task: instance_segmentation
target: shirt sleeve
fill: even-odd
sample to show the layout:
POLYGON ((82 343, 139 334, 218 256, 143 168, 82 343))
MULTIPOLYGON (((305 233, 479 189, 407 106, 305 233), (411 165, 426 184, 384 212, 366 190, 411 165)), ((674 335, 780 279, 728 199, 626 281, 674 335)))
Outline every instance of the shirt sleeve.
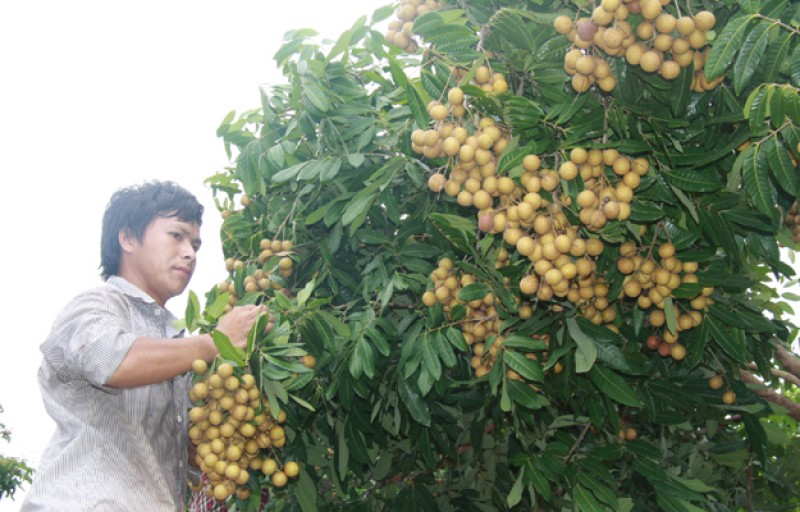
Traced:
POLYGON ((44 358, 61 379, 68 381, 85 381, 96 387, 101 387, 112 393, 120 390, 104 386, 118 368, 137 336, 131 329, 130 313, 125 298, 120 294, 111 292, 107 287, 97 287, 74 298, 61 313, 56 320, 50 334, 41 347, 44 358))

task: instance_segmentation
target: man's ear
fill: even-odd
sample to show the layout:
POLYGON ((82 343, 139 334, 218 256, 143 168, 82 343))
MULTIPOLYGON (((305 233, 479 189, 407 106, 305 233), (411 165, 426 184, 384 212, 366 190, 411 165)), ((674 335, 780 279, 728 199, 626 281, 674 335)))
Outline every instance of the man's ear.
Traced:
POLYGON ((132 251, 134 244, 138 243, 137 239, 133 232, 130 229, 126 228, 120 230, 118 234, 118 241, 122 251, 128 253, 132 251))

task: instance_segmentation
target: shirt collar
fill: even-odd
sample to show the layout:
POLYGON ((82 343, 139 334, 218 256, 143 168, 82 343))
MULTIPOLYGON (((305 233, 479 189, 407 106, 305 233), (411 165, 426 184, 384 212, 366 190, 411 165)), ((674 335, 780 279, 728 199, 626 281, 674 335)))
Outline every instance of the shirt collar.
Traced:
POLYGON ((180 335, 182 331, 174 326, 176 318, 169 310, 159 304, 145 292, 125 279, 117 275, 112 275, 107 279, 106 283, 116 288, 125 295, 131 299, 138 302, 151 305, 165 313, 168 327, 170 327, 170 336, 180 335))
POLYGON ((143 302, 158 305, 155 300, 142 290, 125 279, 117 275, 113 275, 108 278, 106 282, 116 288, 124 294, 133 299, 136 299, 143 302))

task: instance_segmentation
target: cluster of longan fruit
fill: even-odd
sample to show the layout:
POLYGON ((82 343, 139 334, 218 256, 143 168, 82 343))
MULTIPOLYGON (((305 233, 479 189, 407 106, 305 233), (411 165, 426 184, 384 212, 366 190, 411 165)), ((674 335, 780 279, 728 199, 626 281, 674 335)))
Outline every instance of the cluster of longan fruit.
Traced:
MULTIPOLYGON (((452 103, 450 109, 441 103, 434 101, 429 106, 429 111, 436 122, 435 126, 426 130, 420 129, 413 130, 411 137, 412 150, 429 158, 447 157, 453 161, 453 169, 460 169, 467 173, 473 169, 477 169, 485 174, 495 174, 497 160, 507 145, 509 140, 506 129, 487 116, 479 120, 478 127, 471 132, 460 122, 446 122, 445 117, 453 110, 452 103), (439 117, 444 110, 445 116, 439 117)), ((442 177, 431 178, 429 185, 431 189, 438 192, 445 188, 446 180, 437 181, 442 177)), ((452 188, 445 190, 449 193, 456 190, 452 188)))
MULTIPOLYGON (((257 260, 259 265, 263 265, 274 256, 278 256, 277 269, 279 275, 283 278, 288 278, 293 274, 294 261, 290 256, 293 242, 289 240, 280 240, 262 239, 259 244, 260 252, 257 260)), ((244 293, 280 289, 284 286, 273 278, 273 269, 266 269, 260 268, 243 278, 244 293)), ((230 293, 225 312, 231 311, 240 298, 234 285, 234 280, 230 278, 219 283, 217 287, 221 293, 230 293)), ((226 270, 231 273, 240 273, 246 271, 247 263, 240 259, 230 257, 225 260, 226 270)))
POLYGON ((619 433, 618 433, 620 441, 625 442, 630 442, 636 440, 638 437, 638 432, 634 427, 623 424, 620 428, 619 433))
POLYGON ((612 57, 624 57, 628 64, 636 66, 649 73, 658 72, 665 80, 675 80, 682 69, 694 63, 695 69, 693 89, 710 90, 720 82, 721 78, 711 82, 707 81, 701 71, 705 56, 698 52, 707 45, 707 32, 713 29, 716 19, 711 11, 700 11, 693 16, 689 15, 676 16, 664 10, 671 0, 602 0, 589 17, 582 17, 576 20, 564 15, 558 17, 553 21, 556 31, 566 36, 575 46, 565 55, 565 69, 572 77, 572 87, 578 92, 585 92, 595 83, 602 91, 609 92, 615 88, 616 80, 607 61, 603 58, 602 54, 612 57), (628 20, 630 14, 640 15, 641 20, 634 28, 628 20))
POLYGON ((798 212, 798 206, 797 202, 794 202, 791 207, 784 220, 784 224, 791 230, 792 239, 795 244, 800 244, 800 212, 798 212))
MULTIPOLYGON (((653 257, 651 248, 637 248, 633 242, 625 242, 620 247, 620 255, 616 263, 617 269, 626 276, 623 282, 622 296, 636 300, 638 306, 643 310, 651 309, 648 319, 653 327, 660 328, 666 324, 665 298, 673 296, 673 291, 684 283, 698 283, 697 271, 699 263, 690 261, 683 262, 677 258, 675 246, 667 241, 657 248, 658 261, 653 257), (639 255, 640 251, 648 252, 645 256, 639 255)), ((703 320, 703 313, 713 302, 710 296, 714 293, 714 287, 703 287, 701 293, 689 301, 689 307, 681 311, 681 303, 673 302, 677 328, 675 333, 665 329, 663 336, 664 341, 670 344, 678 342, 680 332, 699 326, 703 320)))
POLYGON ((476 377, 480 378, 488 372, 492 365, 497 351, 502 349, 502 337, 498 336, 501 323, 494 305, 495 299, 493 294, 489 292, 486 296, 465 303, 457 298, 462 288, 475 282, 475 277, 470 274, 458 272, 450 258, 441 258, 438 266, 429 277, 433 284, 433 290, 428 290, 423 293, 422 301, 425 306, 431 307, 438 303, 442 304, 444 311, 449 313, 455 305, 463 305, 465 309, 465 317, 458 322, 466 343, 472 347, 473 357, 473 365, 476 377), (484 341, 493 336, 497 338, 491 348, 484 355, 484 341))
MULTIPOLYGON (((708 383, 709 387, 713 390, 720 390, 725 384, 723 375, 717 374, 708 379, 708 383)), ((733 404, 736 400, 736 395, 734 391, 728 387, 728 389, 723 393, 722 398, 723 403, 728 405, 733 404)))
POLYGON ((222 362, 212 372, 205 361, 197 360, 192 364, 196 379, 188 395, 194 406, 189 411, 189 438, 196 448, 196 464, 207 476, 206 494, 222 502, 234 494, 241 499, 247 499, 250 492, 247 484, 250 478, 259 471, 269 477, 273 486, 282 487, 299 474, 299 465, 293 461, 287 462, 279 469, 274 450, 284 446, 286 442, 285 432, 281 424, 287 419, 284 410, 274 419, 265 408, 261 393, 250 370, 238 371, 230 363, 222 362))
POLYGON ((541 300, 551 300, 553 296, 567 299, 574 303, 592 296, 587 293, 581 293, 580 288, 593 286, 596 267, 594 257, 599 256, 605 248, 601 240, 594 238, 584 239, 578 236, 578 230, 571 226, 564 229, 555 231, 551 229, 541 232, 525 233, 518 239, 515 246, 518 253, 531 261, 531 272, 522 278, 519 284, 521 292, 526 295, 535 295, 541 300))
POLYGON ((396 12, 396 19, 389 22, 388 29, 384 36, 386 43, 394 45, 407 52, 412 53, 416 52, 418 48, 418 44, 414 36, 413 28, 414 22, 418 17, 427 12, 440 8, 441 4, 436 0, 403 0, 400 7, 396 12))
MULTIPOLYGON (((475 68, 471 83, 487 93, 502 93, 507 92, 509 87, 505 75, 492 69, 487 65, 480 65, 475 68)), ((454 73, 459 82, 467 77, 469 72, 466 68, 460 67, 454 68, 454 73)))
POLYGON ((677 338, 671 338, 670 342, 667 341, 658 334, 653 334, 647 337, 645 344, 651 350, 657 351, 661 357, 671 357, 677 361, 683 360, 686 356, 687 352, 685 346, 677 342, 677 338))
POLYGON ((604 227, 609 220, 625 220, 629 218, 635 189, 640 185, 641 178, 649 172, 649 161, 644 157, 633 158, 619 153, 616 149, 610 148, 604 149, 575 147, 570 152, 569 158, 559 166, 559 175, 566 180, 571 180, 580 175, 586 188, 577 195, 577 204, 580 209, 579 218, 582 224, 591 231, 597 231, 604 227))

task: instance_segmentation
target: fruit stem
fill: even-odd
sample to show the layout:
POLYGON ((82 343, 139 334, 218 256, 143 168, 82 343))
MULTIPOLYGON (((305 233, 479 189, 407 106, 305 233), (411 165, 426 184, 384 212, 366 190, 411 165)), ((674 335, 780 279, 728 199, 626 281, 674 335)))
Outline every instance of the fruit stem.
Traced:
POLYGON ((604 112, 603 121, 603 136, 602 143, 605 145, 608 141, 609 119, 608 115, 610 108, 610 101, 608 97, 604 96, 602 100, 603 108, 604 112))
POLYGON ((676 9, 677 14, 677 18, 679 18, 682 16, 680 6, 677 0, 675 0, 674 4, 676 9))

